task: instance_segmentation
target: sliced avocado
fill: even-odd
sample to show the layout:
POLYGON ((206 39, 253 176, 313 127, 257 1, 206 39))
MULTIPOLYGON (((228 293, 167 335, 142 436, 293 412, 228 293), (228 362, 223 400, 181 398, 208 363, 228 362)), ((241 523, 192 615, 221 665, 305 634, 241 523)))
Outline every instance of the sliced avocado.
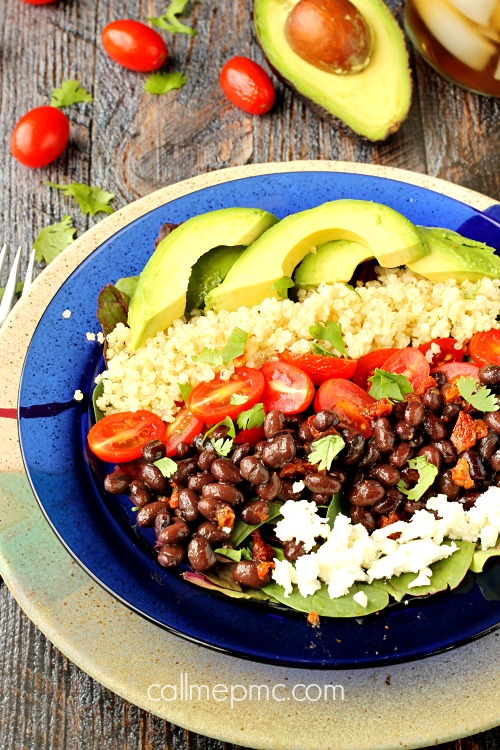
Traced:
POLYGON ((332 115, 340 120, 358 134, 373 141, 382 140, 397 130, 408 113, 411 101, 411 77, 408 65, 408 56, 402 31, 390 11, 381 0, 352 0, 369 27, 373 38, 373 50, 368 65, 360 72, 348 74, 329 73, 307 62, 293 51, 285 36, 285 27, 289 13, 300 0, 254 0, 254 21, 258 40, 269 63, 285 83, 319 108, 322 114, 332 115))
POLYGON ((234 263, 246 247, 242 245, 233 247, 223 246, 211 249, 196 261, 192 269, 187 291, 186 304, 186 312, 190 313, 193 309, 204 309, 206 295, 223 281, 234 263))
POLYGON ((323 204, 315 208, 288 216, 266 232, 246 250, 234 264, 223 283, 206 297, 206 306, 218 310, 224 309, 233 310, 241 306, 252 306, 261 302, 265 297, 277 297, 277 291, 270 289, 280 278, 292 276, 294 269, 307 254, 313 252, 319 246, 336 239, 352 240, 365 246, 369 254, 375 256, 381 265, 391 267, 402 265, 424 255, 427 251, 415 226, 403 216, 385 205, 359 200, 344 199, 323 204))
POLYGON ((349 282, 353 275, 357 266, 364 261, 374 258, 373 250, 365 245, 349 240, 335 240, 319 247, 315 253, 309 253, 297 267, 293 276, 296 286, 301 287, 317 286, 321 283, 349 282))
POLYGON ((500 257, 496 255, 494 249, 483 243, 468 239, 448 229, 419 227, 419 231, 424 239, 429 250, 429 254, 419 259, 407 263, 408 267, 413 271, 433 281, 445 281, 450 278, 460 282, 466 280, 473 282, 485 277, 494 278, 500 278, 500 257))
POLYGON ((258 238, 264 231, 278 221, 276 217, 264 210, 247 208, 230 208, 209 212, 192 218, 180 225, 161 241, 140 275, 139 282, 130 303, 128 321, 131 332, 130 346, 135 350, 150 337, 169 326, 174 320, 184 314, 186 307, 186 296, 192 267, 200 257, 212 249, 221 245, 234 246, 248 245, 258 238))

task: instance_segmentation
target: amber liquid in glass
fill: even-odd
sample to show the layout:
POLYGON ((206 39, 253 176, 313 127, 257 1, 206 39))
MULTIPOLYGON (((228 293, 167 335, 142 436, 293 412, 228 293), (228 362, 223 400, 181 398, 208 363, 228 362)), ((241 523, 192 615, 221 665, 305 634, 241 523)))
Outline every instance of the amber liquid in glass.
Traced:
POLYGON ((487 95, 500 97, 500 0, 407 0, 405 22, 408 33, 417 50, 437 71, 447 78, 470 90, 487 95))

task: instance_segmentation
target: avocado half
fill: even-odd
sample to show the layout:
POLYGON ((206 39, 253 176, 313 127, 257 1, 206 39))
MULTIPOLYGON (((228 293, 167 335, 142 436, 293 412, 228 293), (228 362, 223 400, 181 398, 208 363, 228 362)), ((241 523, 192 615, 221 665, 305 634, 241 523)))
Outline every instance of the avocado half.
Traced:
POLYGON ((373 39, 373 51, 369 64, 361 72, 349 74, 334 74, 319 69, 304 60, 293 51, 285 37, 285 25, 290 12, 300 0, 254 0, 254 22, 258 40, 270 65, 285 83, 319 108, 321 114, 333 116, 342 122, 359 135, 373 141, 383 140, 398 129, 408 114, 411 102, 411 76, 408 64, 408 56, 402 31, 389 9, 381 0, 351 0, 363 16, 371 31, 373 39))

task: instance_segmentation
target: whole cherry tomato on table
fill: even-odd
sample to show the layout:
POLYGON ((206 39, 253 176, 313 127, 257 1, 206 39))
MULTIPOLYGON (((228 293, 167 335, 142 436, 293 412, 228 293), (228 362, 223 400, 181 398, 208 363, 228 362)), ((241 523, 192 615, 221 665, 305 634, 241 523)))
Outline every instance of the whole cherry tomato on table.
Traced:
POLYGON ((128 462, 141 457, 143 447, 150 441, 155 439, 164 440, 166 428, 160 417, 146 409, 134 412, 122 412, 109 415, 103 418, 92 427, 88 435, 88 443, 91 450, 97 457, 104 461, 121 463, 128 462))
POLYGON ((278 355, 281 361, 295 366, 307 373, 315 385, 319 385, 326 380, 331 378, 338 377, 349 379, 354 375, 357 365, 357 361, 341 358, 310 354, 294 354, 288 351, 286 351, 278 355))
POLYGON ((33 168, 46 166, 60 156, 65 149, 69 141, 70 127, 68 118, 58 109, 50 106, 41 106, 29 111, 19 120, 14 129, 11 138, 10 147, 12 155, 23 165, 33 168))
POLYGON ((476 364, 480 366, 487 364, 500 365, 500 329, 491 329, 490 331, 477 333, 473 335, 469 345, 469 349, 470 355, 476 364))
POLYGON ((314 397, 315 392, 314 385, 309 375, 297 367, 288 363, 276 361, 264 363, 260 370, 265 379, 265 386, 263 395, 264 411, 280 410, 285 414, 295 414, 304 411, 310 404, 314 397))
POLYGON ((141 22, 129 19, 110 22, 103 30, 101 36, 104 49, 110 58, 125 68, 140 72, 150 72, 159 69, 167 58, 167 47, 162 37, 155 31, 141 22))
POLYGON ((56 1, 57 0, 21 0, 24 2, 28 4, 35 5, 44 5, 52 3, 56 1))
POLYGON ((262 67, 247 57, 237 56, 227 61, 221 71, 219 80, 222 89, 227 98, 236 106, 248 113, 258 115, 267 113, 274 106, 275 92, 271 79, 262 67))

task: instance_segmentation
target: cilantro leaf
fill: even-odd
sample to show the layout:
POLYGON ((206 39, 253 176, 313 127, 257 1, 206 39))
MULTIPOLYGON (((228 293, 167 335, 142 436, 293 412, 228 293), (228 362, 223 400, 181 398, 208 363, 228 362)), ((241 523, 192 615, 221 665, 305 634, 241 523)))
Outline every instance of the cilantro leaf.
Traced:
POLYGON ((190 393, 193 389, 193 386, 188 383, 178 383, 178 386, 182 396, 183 400, 187 407, 187 400, 190 393))
POLYGON ((357 288, 356 288, 352 285, 348 283, 344 283, 345 286, 351 291, 357 295, 362 302, 363 302, 363 300, 360 293, 357 288))
POLYGON ((309 330, 311 336, 319 341, 325 341, 331 344, 335 350, 339 352, 343 357, 347 358, 346 352, 342 337, 342 329, 340 324, 335 322, 330 321, 325 325, 318 323, 310 327, 309 330))
POLYGON ((233 445, 233 440, 221 438, 216 440, 211 437, 210 441, 218 455, 225 457, 231 452, 233 445))
POLYGON ((153 463, 161 472, 164 477, 170 477, 177 471, 178 467, 175 461, 168 457, 163 458, 153 463))
POLYGON ((332 434, 316 440, 311 444, 312 450, 308 457, 309 462, 318 466, 319 470, 325 469, 329 470, 334 459, 345 446, 345 440, 339 435, 332 434))
POLYGON ((67 107, 79 102, 88 103, 93 102, 93 97, 87 90, 80 86, 78 80, 67 80, 62 83, 60 88, 53 89, 50 106, 57 108, 67 107))
POLYGON ((73 242, 76 229, 72 223, 72 218, 66 214, 61 222, 50 225, 41 229, 35 241, 33 246, 36 251, 36 261, 49 263, 73 242))
POLYGON ((496 396, 485 386, 478 387, 478 383, 474 378, 461 376, 456 382, 460 395, 477 410, 485 412, 490 412, 500 410, 500 405, 496 396))
POLYGON ((373 375, 368 380, 372 383, 369 391, 369 395, 376 399, 381 399, 386 398, 392 401, 403 401, 405 395, 414 392, 413 387, 408 379, 402 375, 389 372, 382 369, 376 368, 373 375))
POLYGON ((180 22, 177 17, 178 15, 182 14, 189 0, 171 0, 171 1, 167 9, 163 15, 159 17, 147 19, 152 25, 168 31, 173 34, 178 33, 188 34, 188 35, 192 36, 196 35, 196 31, 190 27, 180 22))
POLYGON ((287 276, 284 276, 275 282, 268 288, 271 290, 276 290, 279 297, 286 299, 288 298, 288 289, 293 288, 295 285, 293 279, 287 276))
POLYGON ((261 427, 264 422, 265 416, 263 405, 263 403, 256 403, 251 409, 241 412, 236 419, 237 426, 241 429, 251 429, 254 427, 261 427))
POLYGON ((215 366, 215 367, 223 365, 223 360, 221 352, 219 350, 206 347, 204 347, 200 354, 192 357, 191 358, 193 362, 206 363, 215 366))
POLYGON ((476 294, 478 290, 482 280, 478 280, 473 284, 463 291, 464 297, 467 299, 474 299, 476 298, 476 294))
POLYGON ((244 353, 248 335, 245 331, 237 327, 235 327, 231 333, 224 347, 221 352, 222 359, 224 364, 227 364, 240 356, 244 353))
POLYGON ((246 395, 236 393, 231 396, 230 400, 230 404, 235 405, 241 405, 247 402, 249 397, 246 395))
POLYGON ((181 89, 187 81, 186 76, 180 72, 174 72, 170 73, 166 72, 157 72, 159 73, 154 73, 148 77, 144 84, 144 90, 148 93, 156 95, 160 95, 165 94, 172 90, 181 89))
POLYGON ((82 212, 92 216, 98 212, 113 213, 113 208, 109 205, 116 195, 107 192, 96 186, 90 186, 80 183, 57 184, 47 181, 45 184, 52 188, 60 190, 66 196, 73 196, 76 200, 82 212))
POLYGON ((312 353, 316 355, 337 358, 335 354, 330 350, 326 348, 320 344, 315 341, 312 345, 312 353))
POLYGON ((397 484, 397 488, 411 500, 415 501, 420 499, 433 483, 438 473, 438 467, 428 461, 424 454, 413 459, 408 460, 408 466, 412 469, 419 471, 419 479, 417 483, 412 489, 408 490, 405 484, 402 480, 397 484))
POLYGON ((228 416, 222 420, 211 427, 204 435, 202 443, 204 443, 209 438, 216 428, 223 425, 229 428, 227 435, 233 438, 236 436, 235 427, 233 422, 231 418, 228 416))

